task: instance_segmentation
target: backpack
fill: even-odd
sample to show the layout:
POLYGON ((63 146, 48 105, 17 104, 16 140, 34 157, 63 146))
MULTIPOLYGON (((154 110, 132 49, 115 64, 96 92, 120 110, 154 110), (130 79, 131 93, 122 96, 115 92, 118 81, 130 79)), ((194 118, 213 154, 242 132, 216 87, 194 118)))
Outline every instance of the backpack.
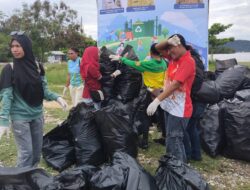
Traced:
POLYGON ((193 50, 192 52, 191 50, 191 55, 195 62, 196 72, 192 87, 191 92, 191 97, 193 100, 196 94, 200 89, 204 80, 205 74, 205 68, 199 54, 193 50))

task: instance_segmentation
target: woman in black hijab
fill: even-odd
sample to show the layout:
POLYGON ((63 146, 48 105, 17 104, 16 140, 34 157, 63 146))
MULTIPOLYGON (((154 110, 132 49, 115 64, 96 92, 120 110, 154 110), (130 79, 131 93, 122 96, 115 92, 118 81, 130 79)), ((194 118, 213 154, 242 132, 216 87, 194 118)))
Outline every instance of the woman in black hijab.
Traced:
POLYGON ((64 109, 67 107, 67 103, 60 97, 56 94, 48 90, 45 76, 45 72, 42 66, 36 62, 33 54, 31 41, 25 34, 16 32, 12 36, 10 47, 13 58, 13 63, 6 65, 3 69, 0 78, 0 99, 2 103, 2 106, 0 110, 0 138, 9 126, 9 119, 11 119, 14 134, 18 152, 17 167, 36 167, 40 160, 43 136, 43 127, 44 123, 43 116, 43 98, 49 101, 56 100, 64 109))

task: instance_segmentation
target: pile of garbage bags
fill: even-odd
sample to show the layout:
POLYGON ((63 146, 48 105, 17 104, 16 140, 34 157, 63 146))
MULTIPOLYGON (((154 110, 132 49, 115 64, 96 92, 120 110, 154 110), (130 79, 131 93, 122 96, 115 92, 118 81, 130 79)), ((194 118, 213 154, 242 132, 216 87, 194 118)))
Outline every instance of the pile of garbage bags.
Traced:
POLYGON ((200 122, 200 127, 201 143, 203 148, 210 156, 214 157, 221 154, 227 157, 248 161, 250 161, 250 69, 244 66, 237 65, 237 61, 233 59, 234 60, 217 61, 218 67, 216 70, 216 81, 211 80, 204 82, 203 89, 201 89, 202 101, 208 103, 209 103, 200 122), (229 62, 231 64, 224 64, 229 62))
POLYGON ((100 167, 89 165, 84 165, 80 167, 71 168, 62 172, 55 176, 48 175, 43 169, 3 168, 0 168, 0 189, 13 190, 77 190, 154 190, 166 190, 170 189, 181 190, 185 189, 194 190, 209 190, 208 185, 196 171, 181 161, 172 156, 165 156, 161 158, 159 167, 154 177, 144 169, 136 160, 136 159, 125 153, 121 152, 115 152, 110 161, 100 167))

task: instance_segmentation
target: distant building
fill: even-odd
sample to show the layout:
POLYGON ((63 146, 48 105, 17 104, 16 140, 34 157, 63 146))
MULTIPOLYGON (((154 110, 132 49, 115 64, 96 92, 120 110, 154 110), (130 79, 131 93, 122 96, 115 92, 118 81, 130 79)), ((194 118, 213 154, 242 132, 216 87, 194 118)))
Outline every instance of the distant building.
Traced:
POLYGON ((47 53, 48 57, 47 61, 50 63, 61 63, 61 62, 66 60, 66 54, 61 51, 49 51, 51 52, 47 53))

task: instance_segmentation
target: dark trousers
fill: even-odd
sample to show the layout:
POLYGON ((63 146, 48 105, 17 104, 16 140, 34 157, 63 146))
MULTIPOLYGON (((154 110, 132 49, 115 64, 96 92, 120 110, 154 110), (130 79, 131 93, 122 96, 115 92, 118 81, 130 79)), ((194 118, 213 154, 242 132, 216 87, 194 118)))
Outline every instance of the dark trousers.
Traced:
POLYGON ((186 155, 187 155, 187 159, 200 160, 201 160, 201 150, 200 141, 199 126, 199 122, 202 115, 205 109, 206 105, 206 104, 199 102, 193 102, 193 112, 192 116, 188 122, 187 131, 188 136, 185 136, 184 140, 186 155))
POLYGON ((184 162, 186 162, 187 161, 184 143, 184 136, 186 136, 186 128, 188 124, 189 118, 186 118, 174 116, 166 112, 164 112, 165 116, 166 134, 166 149, 167 153, 168 153, 175 156, 178 159, 184 162))

